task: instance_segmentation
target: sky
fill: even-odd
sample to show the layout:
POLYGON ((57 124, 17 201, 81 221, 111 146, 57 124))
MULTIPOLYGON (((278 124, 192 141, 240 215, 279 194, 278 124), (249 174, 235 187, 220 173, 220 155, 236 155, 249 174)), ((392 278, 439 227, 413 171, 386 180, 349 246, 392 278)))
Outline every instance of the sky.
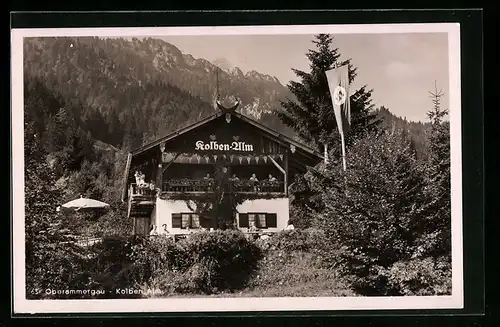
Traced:
MULTIPOLYGON (((449 81, 448 44, 446 33, 433 33, 385 34, 344 34, 334 35, 333 47, 338 48, 342 60, 351 58, 354 66, 358 68, 358 74, 352 86, 356 89, 364 85, 373 90, 372 96, 373 104, 378 107, 383 105, 396 115, 412 121, 427 121, 426 112, 432 108, 429 91, 433 91, 436 83, 438 90, 443 90, 442 104, 444 108, 448 108, 449 81)), ((276 77, 285 85, 291 80, 297 80, 291 68, 309 71, 309 62, 305 54, 316 46, 312 42, 314 35, 203 35, 201 36, 168 36, 158 37, 174 45, 184 53, 211 61, 220 58, 225 59, 245 72, 253 70, 276 77)))

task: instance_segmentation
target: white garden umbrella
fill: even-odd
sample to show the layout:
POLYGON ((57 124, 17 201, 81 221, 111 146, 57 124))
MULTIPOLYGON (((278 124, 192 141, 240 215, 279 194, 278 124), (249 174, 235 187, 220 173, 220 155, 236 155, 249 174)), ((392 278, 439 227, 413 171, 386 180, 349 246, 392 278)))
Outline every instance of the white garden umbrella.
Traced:
POLYGON ((75 200, 70 201, 66 203, 61 206, 62 209, 71 210, 80 212, 99 211, 109 209, 109 204, 96 200, 87 198, 83 198, 81 195, 80 198, 75 200))

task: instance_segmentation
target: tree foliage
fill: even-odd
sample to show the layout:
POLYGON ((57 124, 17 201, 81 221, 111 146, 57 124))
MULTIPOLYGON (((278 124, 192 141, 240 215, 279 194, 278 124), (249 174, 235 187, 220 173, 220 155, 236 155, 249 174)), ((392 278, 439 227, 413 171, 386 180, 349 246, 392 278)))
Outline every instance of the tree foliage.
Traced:
POLYGON ((433 108, 428 112, 428 116, 431 123, 431 128, 428 134, 429 151, 427 168, 428 188, 427 193, 432 197, 433 213, 433 238, 427 241, 433 246, 431 252, 435 255, 448 255, 451 251, 451 177, 450 166, 451 162, 450 139, 450 128, 449 121, 445 121, 444 119, 448 113, 448 109, 443 109, 441 106, 442 91, 438 91, 436 86, 435 91, 429 93, 433 103, 433 108))
MULTIPOLYGON (((284 124, 292 128, 298 135, 301 140, 321 151, 324 145, 328 146, 330 159, 334 162, 339 161, 341 153, 340 139, 325 71, 332 69, 337 66, 348 65, 350 84, 356 78, 357 70, 352 64, 350 59, 342 61, 339 49, 333 47, 334 38, 327 34, 318 34, 313 41, 316 48, 309 51, 306 55, 310 63, 310 73, 294 69, 293 70, 301 82, 291 81, 288 86, 295 98, 281 103, 283 107, 276 113, 284 124)), ((350 101, 351 109, 351 130, 346 136, 346 142, 347 146, 373 132, 378 130, 379 120, 373 111, 373 107, 371 103, 371 91, 364 86, 357 90, 351 91, 350 101)), ((303 227, 310 227, 314 216, 323 209, 322 200, 307 176, 297 176, 297 180, 291 186, 291 214, 293 222, 303 227)))
POLYGON ((324 189, 322 193, 325 210, 321 216, 320 223, 330 241, 342 249, 335 262, 344 269, 345 274, 353 277, 353 284, 361 293, 376 294, 387 292, 387 282, 378 270, 387 268, 399 261, 412 258, 420 250, 422 234, 425 230, 426 218, 429 214, 429 199, 424 195, 426 187, 424 168, 419 164, 409 141, 401 132, 393 134, 385 134, 374 136, 360 141, 349 150, 347 171, 341 174, 339 166, 319 175, 317 182, 324 189))
POLYGON ((79 249, 75 243, 75 238, 71 231, 61 226, 61 217, 56 214, 57 201, 60 197, 60 192, 54 187, 55 181, 55 175, 53 171, 45 161, 45 154, 40 143, 40 135, 34 132, 33 125, 29 120, 25 120, 25 129, 26 133, 25 142, 25 229, 26 290, 28 298, 36 298, 44 295, 45 289, 64 289, 71 282, 74 275, 78 273, 79 263, 82 258, 79 249))
POLYGON ((318 222, 332 247, 331 264, 338 266, 357 292, 366 295, 428 295, 451 294, 451 245, 449 124, 442 120, 447 111, 440 108, 439 92, 432 93, 435 107, 429 113, 431 128, 428 137, 428 160, 422 160, 417 154, 410 135, 404 130, 393 129, 384 133, 374 134, 357 142, 347 152, 347 170, 343 172, 340 163, 333 163, 312 172, 310 182, 321 196, 324 209, 319 216, 318 222))
MULTIPOLYGON (((327 34, 318 34, 313 41, 317 49, 310 50, 306 55, 310 62, 310 72, 306 72, 296 69, 292 69, 301 82, 291 81, 287 86, 296 98, 281 102, 282 109, 278 111, 278 117, 288 126, 298 133, 299 137, 309 144, 321 150, 326 143, 331 148, 334 155, 339 155, 339 136, 325 71, 332 69, 337 65, 348 65, 350 84, 354 80, 357 74, 357 69, 352 65, 351 60, 340 60, 341 54, 337 48, 332 48, 333 37, 327 34)), ((347 135, 346 142, 350 144, 376 128, 377 118, 372 114, 371 91, 364 86, 357 90, 351 91, 350 99, 352 123, 352 131, 347 135)))

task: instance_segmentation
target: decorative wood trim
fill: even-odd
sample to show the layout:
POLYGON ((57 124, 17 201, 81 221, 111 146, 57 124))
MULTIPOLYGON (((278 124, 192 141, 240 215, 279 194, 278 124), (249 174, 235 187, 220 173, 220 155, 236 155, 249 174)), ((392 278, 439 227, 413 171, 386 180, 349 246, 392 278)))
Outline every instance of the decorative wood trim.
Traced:
POLYGON ((180 155, 180 153, 177 153, 171 161, 169 162, 168 163, 164 168, 162 164, 161 172, 163 174, 166 170, 180 155))
POLYGON ((288 196, 288 176, 289 172, 288 157, 288 151, 287 151, 284 156, 285 173, 284 174, 284 191, 287 196, 288 196))
POLYGON ((157 187, 161 187, 162 183, 163 171, 162 172, 163 165, 162 158, 163 152, 160 151, 158 155, 159 161, 158 159, 156 165, 155 163, 156 179, 156 183, 157 187))
POLYGON ((273 164, 279 169, 284 176, 284 192, 287 196, 288 195, 288 191, 287 193, 288 187, 287 183, 288 167, 288 157, 287 153, 285 153, 284 158, 285 168, 283 168, 270 156, 268 156, 268 157, 273 164))
POLYGON ((270 160, 276 167, 277 168, 279 169, 281 173, 286 174, 286 173, 285 169, 280 166, 272 157, 268 155, 269 156, 267 156, 270 160))
POLYGON ((122 198, 122 202, 124 202, 127 197, 128 186, 127 184, 130 167, 132 156, 132 155, 130 152, 127 157, 126 167, 125 170, 123 178, 123 183, 122 198))

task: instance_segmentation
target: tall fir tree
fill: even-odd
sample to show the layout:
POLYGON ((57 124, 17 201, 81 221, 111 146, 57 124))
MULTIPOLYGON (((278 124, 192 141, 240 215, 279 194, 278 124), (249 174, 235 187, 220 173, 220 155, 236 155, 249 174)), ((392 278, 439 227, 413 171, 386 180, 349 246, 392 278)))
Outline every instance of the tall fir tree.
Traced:
MULTIPOLYGON (((297 101, 291 99, 281 102, 282 109, 277 112, 278 116, 285 125, 296 131, 302 140, 318 149, 322 149, 326 143, 335 155, 340 155, 340 137, 338 133, 336 121, 325 71, 338 66, 349 65, 349 82, 353 82, 357 75, 357 70, 351 63, 351 59, 345 60, 340 60, 341 54, 337 48, 332 47, 333 37, 327 34, 318 34, 313 41, 317 49, 310 50, 306 55, 310 62, 310 72, 306 72, 296 69, 292 69, 301 82, 290 81, 288 87, 295 97, 297 101)), ((350 101, 351 109, 351 121, 352 129, 346 136, 347 145, 352 144, 354 140, 362 138, 369 132, 377 128, 378 122, 376 116, 372 113, 371 96, 372 91, 363 86, 351 93, 350 101)))
MULTIPOLYGON (((351 60, 341 60, 339 49, 333 47, 333 36, 326 34, 315 35, 314 43, 316 48, 309 51, 306 55, 310 62, 310 72, 306 72, 296 69, 292 69, 300 81, 289 81, 288 88, 296 99, 289 99, 281 103, 282 107, 276 114, 284 124, 296 132, 301 140, 320 151, 327 145, 329 150, 332 165, 341 158, 341 149, 340 138, 329 88, 325 72, 337 66, 348 65, 349 77, 349 83, 353 82, 357 75, 357 69, 351 64, 351 60)), ((346 145, 351 146, 354 142, 379 129, 380 121, 372 111, 371 96, 372 91, 363 86, 359 89, 351 92, 350 100, 351 114, 351 131, 346 135, 346 145)), ((306 227, 313 223, 315 215, 322 210, 324 206, 318 193, 313 184, 309 174, 304 181, 298 181, 291 186, 292 200, 292 219, 295 223, 306 227)))
POLYGON ((441 100, 444 95, 440 89, 439 92, 436 85, 435 90, 429 93, 433 103, 433 109, 428 111, 427 115, 431 123, 431 128, 427 136, 429 148, 428 161, 428 193, 432 196, 434 209, 432 219, 430 219, 430 227, 432 227, 432 239, 425 240, 426 247, 431 254, 437 256, 443 255, 448 256, 451 254, 451 182, 450 163, 451 159, 450 144, 450 127, 449 122, 444 119, 448 113, 448 109, 442 109, 441 100))

